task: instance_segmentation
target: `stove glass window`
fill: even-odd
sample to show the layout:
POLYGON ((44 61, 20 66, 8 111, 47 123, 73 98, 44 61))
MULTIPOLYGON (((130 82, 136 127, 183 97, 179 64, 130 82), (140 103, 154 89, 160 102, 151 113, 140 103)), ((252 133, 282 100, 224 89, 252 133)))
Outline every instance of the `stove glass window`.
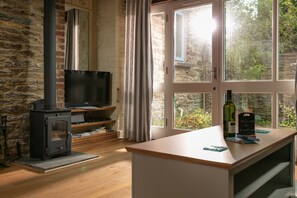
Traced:
POLYGON ((53 122, 52 121, 51 128, 51 141, 57 141, 66 139, 67 129, 67 121, 65 120, 58 120, 53 122))

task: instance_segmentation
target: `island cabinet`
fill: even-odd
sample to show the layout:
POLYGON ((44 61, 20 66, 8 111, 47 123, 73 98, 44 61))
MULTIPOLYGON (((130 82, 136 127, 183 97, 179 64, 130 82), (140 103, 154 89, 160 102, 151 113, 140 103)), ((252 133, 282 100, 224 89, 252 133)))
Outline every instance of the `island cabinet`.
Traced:
POLYGON ((258 198, 271 197, 281 198, 294 196, 295 192, 294 175, 294 141, 296 131, 272 129, 266 134, 256 134, 260 141, 254 144, 242 144, 224 141, 221 125, 182 134, 142 143, 136 144, 126 147, 128 151, 132 152, 132 198, 164 198, 164 197, 177 198, 189 197, 194 198, 234 198, 254 197, 258 198), (221 146, 227 147, 228 149, 220 152, 204 150, 204 147, 221 146))

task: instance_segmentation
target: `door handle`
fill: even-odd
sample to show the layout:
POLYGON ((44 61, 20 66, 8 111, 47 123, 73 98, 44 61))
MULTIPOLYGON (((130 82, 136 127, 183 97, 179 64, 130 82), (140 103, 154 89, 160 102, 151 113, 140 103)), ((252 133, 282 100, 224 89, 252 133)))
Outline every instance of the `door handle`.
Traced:
POLYGON ((213 79, 216 80, 217 80, 217 67, 215 66, 214 65, 213 70, 208 71, 209 73, 213 73, 213 79))

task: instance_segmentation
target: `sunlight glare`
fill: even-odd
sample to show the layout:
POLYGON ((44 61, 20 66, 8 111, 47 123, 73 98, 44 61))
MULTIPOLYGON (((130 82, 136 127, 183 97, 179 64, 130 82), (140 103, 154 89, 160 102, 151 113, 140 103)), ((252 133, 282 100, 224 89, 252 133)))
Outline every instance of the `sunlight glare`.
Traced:
POLYGON ((200 8, 191 16, 190 23, 192 30, 198 38, 199 38, 205 41, 211 41, 212 39, 212 34, 216 29, 216 22, 212 17, 212 11, 211 6, 207 5, 209 6, 198 7, 200 8))

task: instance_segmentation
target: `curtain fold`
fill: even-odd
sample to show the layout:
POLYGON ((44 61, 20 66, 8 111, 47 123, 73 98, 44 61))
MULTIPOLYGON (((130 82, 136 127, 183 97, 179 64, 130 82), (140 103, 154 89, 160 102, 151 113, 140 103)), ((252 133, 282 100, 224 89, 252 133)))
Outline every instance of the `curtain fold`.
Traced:
POLYGON ((78 10, 74 9, 70 9, 72 10, 67 11, 66 31, 66 40, 65 59, 65 69, 75 69, 75 52, 76 44, 75 40, 76 30, 76 26, 78 22, 78 10))
POLYGON ((150 16, 151 0, 127 0, 126 3, 127 8, 126 21, 126 35, 125 58, 125 113, 124 124, 125 138, 134 141, 147 141, 151 140, 151 108, 153 88, 153 83, 152 79, 153 69, 151 37, 150 16))

